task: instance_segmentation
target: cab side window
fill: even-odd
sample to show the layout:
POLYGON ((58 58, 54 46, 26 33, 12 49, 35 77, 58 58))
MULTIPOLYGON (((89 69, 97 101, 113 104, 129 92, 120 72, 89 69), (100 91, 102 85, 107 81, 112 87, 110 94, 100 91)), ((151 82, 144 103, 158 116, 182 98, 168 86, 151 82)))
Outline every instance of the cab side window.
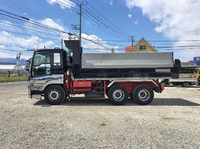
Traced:
POLYGON ((53 60, 53 65, 56 66, 61 66, 61 58, 60 53, 54 53, 53 60))
POLYGON ((34 66, 38 66, 42 64, 50 64, 50 55, 48 54, 36 54, 34 58, 33 64, 34 66))
POLYGON ((50 75, 51 73, 51 66, 50 62, 51 58, 51 55, 47 53, 36 53, 33 60, 33 65, 32 76, 36 76, 34 77, 39 76, 50 75))

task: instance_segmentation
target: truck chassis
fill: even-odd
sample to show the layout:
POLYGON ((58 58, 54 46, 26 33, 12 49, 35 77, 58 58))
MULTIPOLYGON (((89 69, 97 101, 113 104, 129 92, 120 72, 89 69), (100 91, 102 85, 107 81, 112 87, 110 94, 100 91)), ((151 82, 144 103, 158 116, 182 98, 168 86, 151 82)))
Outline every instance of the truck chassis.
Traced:
POLYGON ((29 97, 40 98, 44 97, 47 103, 54 105, 61 104, 67 97, 70 101, 70 96, 76 94, 84 94, 86 98, 102 99, 107 97, 110 102, 117 105, 125 104, 129 97, 139 104, 145 105, 151 103, 154 97, 154 91, 160 93, 161 93, 164 88, 157 80, 139 80, 135 79, 135 80, 130 79, 122 80, 115 79, 111 80, 72 80, 72 75, 63 76, 65 75, 55 75, 51 77, 43 77, 32 80, 28 87, 29 93, 29 97))

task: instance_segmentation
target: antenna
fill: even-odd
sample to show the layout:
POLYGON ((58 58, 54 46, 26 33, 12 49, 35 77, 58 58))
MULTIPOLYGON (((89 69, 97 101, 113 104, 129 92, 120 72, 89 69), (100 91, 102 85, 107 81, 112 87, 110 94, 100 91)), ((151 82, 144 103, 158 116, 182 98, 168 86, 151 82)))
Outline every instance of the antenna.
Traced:
POLYGON ((21 55, 20 51, 19 54, 16 55, 16 59, 19 60, 20 60, 21 55))

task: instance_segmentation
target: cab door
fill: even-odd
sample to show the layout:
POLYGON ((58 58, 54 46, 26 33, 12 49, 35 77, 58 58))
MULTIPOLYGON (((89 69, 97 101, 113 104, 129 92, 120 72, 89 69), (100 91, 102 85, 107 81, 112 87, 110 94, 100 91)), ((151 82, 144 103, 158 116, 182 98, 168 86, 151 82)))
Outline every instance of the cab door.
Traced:
POLYGON ((64 71, 63 64, 64 66, 63 62, 64 60, 63 59, 62 52, 56 52, 52 54, 52 61, 53 61, 52 65, 52 69, 50 70, 52 70, 52 74, 64 74, 64 71))
POLYGON ((35 53, 34 58, 33 56, 32 67, 32 71, 31 76, 33 77, 37 77, 42 76, 51 75, 51 63, 52 59, 51 57, 51 53, 35 53))

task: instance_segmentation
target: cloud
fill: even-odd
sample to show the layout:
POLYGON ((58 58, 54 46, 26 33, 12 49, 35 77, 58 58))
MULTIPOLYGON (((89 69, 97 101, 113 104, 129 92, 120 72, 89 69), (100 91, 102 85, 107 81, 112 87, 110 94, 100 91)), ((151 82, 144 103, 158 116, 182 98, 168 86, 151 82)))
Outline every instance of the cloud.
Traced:
MULTIPOLYGON (((32 34, 39 37, 48 39, 55 40, 57 38, 59 41, 62 38, 68 38, 68 34, 65 33, 70 31, 69 30, 69 29, 63 25, 63 24, 62 20, 58 19, 56 21, 50 18, 45 18, 47 19, 36 21, 47 27, 44 28, 39 26, 39 27, 34 25, 36 24, 32 23, 36 20, 29 20, 29 21, 25 23, 26 32, 30 34, 32 34)), ((24 34, 24 31, 23 32, 24 34)))
POLYGON ((56 0, 47 0, 48 3, 52 5, 55 3, 59 4, 62 9, 69 8, 69 9, 76 6, 77 5, 73 2, 69 0, 58 0, 60 1, 56 0))
MULTIPOLYGON (((51 31, 48 29, 42 28, 37 26, 37 28, 33 23, 29 23, 27 22, 23 24, 22 23, 22 27, 16 27, 14 23, 7 21, 2 20, 0 23, 4 29, 5 30, 0 32, 0 42, 1 56, 10 58, 11 57, 15 57, 15 54, 19 51, 24 51, 30 49, 40 49, 45 47, 46 48, 52 48, 57 47, 59 46, 54 43, 58 43, 61 38, 67 39, 68 35, 67 34, 56 32, 51 31), (10 51, 8 50, 12 50, 16 51, 16 52, 10 51), (50 39, 53 38, 52 40, 50 39), (2 46, 5 45, 7 46, 2 46), (21 47, 23 48, 18 48, 21 47)), ((63 21, 56 20, 59 21, 59 25, 58 23, 57 23, 53 20, 49 18, 47 18, 36 22, 49 26, 58 30, 65 31, 66 28, 61 25, 63 21)), ((27 53, 24 52, 22 57, 27 58, 27 57, 31 57, 32 54, 27 53), (31 56, 26 56, 29 55, 31 56)))
POLYGON ((128 17, 131 18, 132 16, 132 14, 128 14, 128 17))
MULTIPOLYGON (((0 49, 4 51, 0 53, 0 57, 9 58, 13 58, 17 52, 17 51, 24 51, 30 49, 37 49, 44 48, 44 45, 47 48, 53 48, 57 46, 53 41, 42 41, 44 40, 38 37, 39 36, 34 36, 34 35, 28 38, 24 38, 13 35, 5 31, 1 31, 3 32, 0 32, 0 43, 6 45, 11 45, 8 48, 4 46, 0 46, 0 49), (15 50, 16 52, 12 52, 8 50, 15 50), (24 49, 20 48, 18 47, 24 47, 24 49), (4 49, 6 50, 3 50, 4 49)), ((31 56, 32 55, 27 56, 23 55, 22 58, 30 58, 31 56)))
POLYGON ((53 20, 51 18, 47 18, 45 19, 40 21, 40 23, 41 23, 48 26, 55 28, 59 30, 64 31, 64 28, 57 23, 53 20))
MULTIPOLYGON (((59 46, 54 43, 58 43, 62 37, 65 41, 66 40, 68 39, 68 35, 63 33, 52 32, 47 29, 38 27, 36 29, 33 24, 27 23, 22 24, 25 29, 23 30, 19 28, 14 27, 13 23, 12 23, 8 21, 0 22, 0 23, 5 24, 10 26, 4 31, 0 31, 0 42, 1 53, 1 57, 8 57, 6 58, 15 57, 18 50, 19 51, 24 51, 30 49, 36 49, 49 48, 60 47, 60 43, 59 46), (15 32, 23 33, 25 35, 32 35, 30 36, 21 36, 21 34, 15 34, 15 32), (50 39, 48 38, 53 38, 47 33, 56 34, 52 36, 56 39, 50 39), (17 52, 13 52, 6 50, 2 50, 4 49, 14 50, 17 52), (12 32, 5 31, 7 30, 14 31, 12 32), (9 45, 8 47, 2 46, 4 45, 9 45), (23 47, 23 50, 22 48, 18 47, 23 47)), ((111 52, 111 48, 117 49, 118 47, 111 46, 106 43, 108 42, 106 42, 94 35, 87 35, 83 33, 82 36, 86 39, 82 39, 82 46, 89 49, 90 48, 95 49, 96 52, 111 52), (94 43, 95 42, 98 42, 97 43, 102 46, 99 46, 94 43), (93 40, 93 42, 87 41, 89 40, 93 40)), ((67 30, 65 29, 67 28, 62 25, 62 21, 58 23, 54 22, 56 21, 49 18, 45 18, 47 19, 36 21, 38 22, 45 25, 50 26, 59 30, 63 31, 67 30)), ((22 58, 29 58, 33 55, 26 52, 25 52, 22 54, 22 58)))
MULTIPOLYGON (((13 32, 16 31, 16 28, 15 28, 13 23, 9 21, 5 20, 1 20, 3 21, 0 21, 0 25, 2 29, 3 27, 3 30, 8 30, 13 32)), ((17 30, 22 31, 20 29, 17 30)))
POLYGON ((91 50, 98 52, 101 52, 106 53, 111 52, 112 49, 115 49, 114 52, 119 53, 117 52, 119 51, 115 50, 119 48, 116 46, 112 46, 108 45, 106 41, 104 41, 96 36, 97 35, 88 35, 83 33, 82 36, 82 37, 86 39, 82 39, 82 47, 86 49, 91 49, 90 51, 91 53, 91 50), (93 42, 90 41, 95 41, 93 42), (96 43, 98 44, 95 44, 96 43))
POLYGON ((112 0, 108 3, 111 5, 113 5, 113 0, 112 0))
POLYGON ((12 45, 10 46, 14 45, 22 47, 26 48, 25 49, 21 49, 18 51, 22 50, 22 51, 24 50, 36 48, 43 48, 44 46, 49 47, 51 47, 55 45, 52 41, 49 41, 43 42, 43 40, 37 36, 32 35, 30 38, 24 38, 12 35, 5 31, 1 31, 3 32, 0 32, 0 42, 7 45, 12 45))
MULTIPOLYGON (((49 30, 44 28, 38 28, 37 26, 36 30, 34 25, 29 23, 25 23, 24 26, 26 30, 24 30, 23 29, 23 33, 29 35, 33 35, 27 38, 24 38, 16 34, 14 36, 12 31, 18 32, 22 32, 22 30, 19 28, 14 28, 14 24, 8 21, 1 21, 0 23, 6 24, 7 26, 7 28, 6 27, 5 31, 0 32, 0 42, 5 44, 16 45, 21 46, 27 48, 43 48, 44 46, 49 47, 56 46, 53 41, 49 40, 48 39, 48 38, 43 38, 45 39, 40 38, 40 35, 42 34, 42 36, 45 37, 49 37, 48 32, 50 31, 49 30), (41 32, 43 32, 42 31, 47 32, 47 34, 43 34, 41 32), (11 32, 8 32, 6 31, 7 29, 11 32), (40 33, 40 29, 41 31, 40 33), (29 30, 30 29, 32 30, 29 30)), ((60 25, 50 18, 46 18, 46 19, 39 21, 38 22, 45 25, 49 26, 58 30, 65 31, 64 27, 60 25)), ((67 38, 69 36, 67 35, 62 33, 56 32, 50 32, 51 33, 58 36, 54 37, 59 39, 57 40, 59 40, 63 37, 67 38)))
MULTIPOLYGON (((55 21, 50 18, 46 18, 46 19, 40 21, 40 23, 44 24, 51 27, 61 31, 68 31, 69 29, 68 28, 61 25, 59 25, 63 23, 62 22, 61 20, 57 20, 59 21, 59 24, 55 22, 55 21)), ((60 37, 61 38, 57 37, 55 37, 60 39, 63 38, 68 38, 68 34, 64 33, 60 33, 56 32, 58 33, 54 32, 54 34, 58 34, 60 37)))
POLYGON ((16 58, 16 56, 10 55, 9 54, 0 52, 0 58, 16 58))
POLYGON ((134 24, 137 25, 139 20, 136 20, 135 22, 134 20, 134 24))
MULTIPOLYGON (((199 0, 173 0, 175 1, 169 0, 153 0, 149 1, 145 0, 126 0, 126 5, 130 10, 137 7, 141 8, 141 10, 144 16, 148 17, 150 21, 156 24, 155 30, 156 32, 164 34, 164 36, 170 39, 183 40, 196 40, 200 39, 200 21, 199 17, 200 11, 199 6, 200 8, 200 4, 199 0)), ((193 59, 194 56, 200 55, 199 51, 193 52, 196 49, 190 50, 187 48, 184 49, 188 51, 186 52, 179 52, 182 57, 186 59, 193 59), (191 54, 182 55, 184 54, 182 53, 187 53, 187 52, 191 54)), ((183 43, 179 42, 178 42, 174 44, 174 47, 178 45, 183 45, 183 43)), ((194 41, 193 43, 189 44, 195 45, 194 41)))

